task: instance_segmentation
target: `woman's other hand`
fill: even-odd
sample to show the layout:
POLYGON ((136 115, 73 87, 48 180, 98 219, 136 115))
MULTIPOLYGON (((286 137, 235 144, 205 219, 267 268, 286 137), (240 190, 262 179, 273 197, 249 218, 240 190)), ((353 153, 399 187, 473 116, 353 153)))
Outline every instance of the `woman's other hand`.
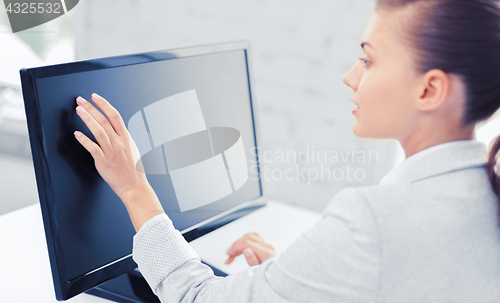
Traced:
POLYGON ((92 156, 94 160, 97 171, 119 197, 126 206, 136 231, 150 218, 158 214, 165 213, 157 197, 146 178, 145 174, 136 169, 136 163, 139 159, 138 150, 129 133, 119 112, 105 99, 94 93, 92 97, 93 102, 102 110, 105 116, 95 108, 92 104, 81 97, 77 97, 77 113, 95 137, 97 144, 79 131, 75 131, 75 137, 92 156))
POLYGON ((269 259, 276 256, 275 251, 273 247, 269 244, 265 242, 261 236, 257 233, 250 233, 245 235, 241 238, 234 242, 232 246, 226 251, 229 257, 225 262, 226 264, 230 264, 236 257, 243 253, 247 261, 250 266, 258 265, 269 259))

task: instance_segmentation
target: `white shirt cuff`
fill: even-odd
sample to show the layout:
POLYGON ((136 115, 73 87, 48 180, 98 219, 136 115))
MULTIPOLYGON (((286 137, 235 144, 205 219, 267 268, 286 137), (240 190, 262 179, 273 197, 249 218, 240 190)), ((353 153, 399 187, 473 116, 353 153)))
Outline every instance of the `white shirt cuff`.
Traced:
POLYGON ((133 248, 132 255, 133 259, 138 265, 140 271, 148 283, 155 294, 157 294, 156 289, 158 285, 162 281, 172 272, 191 259, 201 259, 198 255, 185 240, 178 230, 175 229, 169 217, 165 214, 159 214, 145 222, 133 238, 133 248))

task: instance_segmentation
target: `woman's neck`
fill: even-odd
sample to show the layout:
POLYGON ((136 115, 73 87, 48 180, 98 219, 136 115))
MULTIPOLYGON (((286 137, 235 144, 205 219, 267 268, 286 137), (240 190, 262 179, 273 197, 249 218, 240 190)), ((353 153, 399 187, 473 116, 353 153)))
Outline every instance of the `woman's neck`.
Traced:
POLYGON ((436 145, 448 142, 456 141, 461 140, 470 140, 475 138, 474 132, 474 128, 472 125, 471 127, 465 128, 458 132, 448 133, 444 134, 440 134, 439 131, 429 134, 425 135, 417 135, 411 136, 405 140, 399 140, 400 143, 405 153, 405 159, 421 151, 436 145))

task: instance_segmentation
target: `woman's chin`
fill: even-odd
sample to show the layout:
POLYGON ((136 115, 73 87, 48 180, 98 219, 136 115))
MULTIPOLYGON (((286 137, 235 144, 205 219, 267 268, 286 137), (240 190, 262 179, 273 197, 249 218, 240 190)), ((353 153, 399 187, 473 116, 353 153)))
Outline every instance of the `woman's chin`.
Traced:
POLYGON ((353 129, 352 130, 354 135, 361 138, 377 138, 377 136, 375 134, 371 133, 361 126, 356 123, 353 127, 353 129))
POLYGON ((354 135, 361 138, 372 139, 391 139, 395 137, 389 135, 389 134, 382 132, 375 132, 373 129, 370 131, 363 127, 357 124, 355 124, 352 130, 354 135))
POLYGON ((354 135, 358 137, 366 137, 366 134, 364 130, 357 122, 353 127, 353 129, 352 130, 354 135))

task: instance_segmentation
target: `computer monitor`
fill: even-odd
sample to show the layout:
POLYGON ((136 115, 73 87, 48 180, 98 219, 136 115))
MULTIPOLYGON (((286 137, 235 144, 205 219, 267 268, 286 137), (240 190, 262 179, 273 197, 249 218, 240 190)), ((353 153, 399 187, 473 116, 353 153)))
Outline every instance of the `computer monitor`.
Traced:
MULTIPOLYGON (((99 284, 131 272, 137 267, 131 256, 133 239, 135 231, 123 203, 96 171, 92 157, 74 137, 73 132, 78 129, 94 140, 91 133, 75 112, 75 98, 81 96, 87 99, 95 92, 107 99, 120 113, 140 153, 136 167, 144 172, 175 227, 190 241, 265 204, 259 171, 256 113, 254 107, 248 42, 229 43, 111 57, 20 70, 32 155, 56 295, 57 300, 65 300, 78 294, 92 289, 99 284)), ((136 272, 128 277, 130 281, 138 277, 136 272)), ((139 302, 148 300, 134 298, 139 302)))

